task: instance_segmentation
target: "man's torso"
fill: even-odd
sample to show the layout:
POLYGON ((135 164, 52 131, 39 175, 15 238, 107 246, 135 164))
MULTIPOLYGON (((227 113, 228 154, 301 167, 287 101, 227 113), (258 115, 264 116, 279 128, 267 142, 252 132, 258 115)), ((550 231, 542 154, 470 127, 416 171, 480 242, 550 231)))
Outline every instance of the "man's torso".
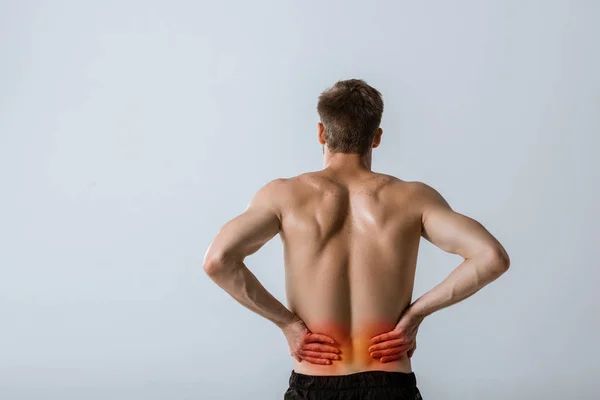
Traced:
POLYGON ((295 361, 294 371, 311 375, 339 375, 372 370, 411 372, 410 359, 405 355, 397 361, 383 363, 370 357, 368 350, 372 336, 392 330, 404 309, 410 304, 421 231, 421 211, 414 184, 386 175, 365 171, 337 173, 325 169, 285 180, 278 203, 282 222, 281 237, 284 247, 288 307, 304 321, 312 332, 326 334, 336 339, 340 345, 342 359, 325 366, 295 361))

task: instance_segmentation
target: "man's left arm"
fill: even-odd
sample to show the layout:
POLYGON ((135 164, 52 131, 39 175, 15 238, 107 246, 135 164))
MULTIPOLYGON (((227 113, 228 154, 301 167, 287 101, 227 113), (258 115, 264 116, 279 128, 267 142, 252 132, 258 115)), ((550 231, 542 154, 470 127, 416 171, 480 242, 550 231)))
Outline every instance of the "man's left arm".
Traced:
POLYGON ((312 333, 301 319, 289 310, 271 294, 266 289, 244 263, 244 259, 257 251, 281 230, 281 213, 276 200, 284 180, 275 180, 266 185, 258 191, 244 212, 225 224, 221 229, 207 251, 204 260, 204 269, 210 278, 242 305, 254 312, 270 320, 282 330, 288 343, 291 355, 299 362, 305 360, 314 364, 328 365, 340 358, 336 340, 326 335, 312 333))
POLYGON ((280 213, 275 202, 275 192, 280 183, 277 179, 264 186, 257 192, 244 212, 228 222, 222 227, 206 252, 203 265, 206 273, 212 280, 245 307, 275 323, 278 327, 283 328, 294 321, 295 315, 265 289, 255 276, 244 264, 244 259, 258 250, 280 231, 280 213))

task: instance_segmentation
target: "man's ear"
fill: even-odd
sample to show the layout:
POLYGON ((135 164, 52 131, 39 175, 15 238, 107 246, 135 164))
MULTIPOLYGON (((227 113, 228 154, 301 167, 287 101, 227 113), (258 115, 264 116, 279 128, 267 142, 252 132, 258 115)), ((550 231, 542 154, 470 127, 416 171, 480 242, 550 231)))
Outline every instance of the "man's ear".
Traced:
POLYGON ((324 145, 326 144, 325 131, 324 125, 320 122, 318 122, 318 139, 320 144, 324 145))
POLYGON ((374 148, 378 147, 381 141, 381 137, 383 133, 383 132, 382 128, 378 128, 374 137, 372 147, 374 148))

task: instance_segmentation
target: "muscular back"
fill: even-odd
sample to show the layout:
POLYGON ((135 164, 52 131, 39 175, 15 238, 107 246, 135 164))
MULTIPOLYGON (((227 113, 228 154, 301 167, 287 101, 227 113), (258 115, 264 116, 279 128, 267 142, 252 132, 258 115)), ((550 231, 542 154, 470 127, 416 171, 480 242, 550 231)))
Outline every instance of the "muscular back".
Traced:
POLYGON ((405 182, 347 162, 320 171, 270 182, 258 191, 244 212, 226 223, 219 232, 205 255, 204 268, 211 278, 243 305, 271 321, 283 330, 295 360, 294 371, 311 375, 340 375, 369 370, 412 371, 406 350, 414 350, 416 330, 424 317, 467 298, 505 272, 509 264, 508 255, 500 243, 478 222, 453 210, 438 192, 422 182, 405 182), (243 263, 246 258, 279 233, 284 245, 288 309, 270 294, 243 263), (445 251, 465 259, 446 279, 411 304, 411 298, 420 236, 445 251), (310 338, 334 338, 342 349, 341 360, 330 351, 326 358, 333 360, 333 364, 323 363, 323 355, 333 349, 317 346, 324 354, 310 354, 314 346, 307 344, 308 330, 315 334, 310 338), (398 322, 400 315, 407 310, 402 319, 398 322), (372 338, 377 344, 371 347, 372 338))
POLYGON ((327 366, 296 362, 294 368, 297 372, 309 374, 344 374, 368 370, 411 371, 409 359, 405 356, 398 361, 383 363, 369 356, 368 347, 373 336, 393 329, 402 311, 410 304, 413 286, 416 261, 421 232, 421 215, 413 184, 393 177, 368 171, 337 172, 326 170, 305 174, 280 182, 277 202, 281 223, 280 235, 284 246, 288 307, 301 318, 313 332, 329 334, 341 344, 342 359, 327 366))

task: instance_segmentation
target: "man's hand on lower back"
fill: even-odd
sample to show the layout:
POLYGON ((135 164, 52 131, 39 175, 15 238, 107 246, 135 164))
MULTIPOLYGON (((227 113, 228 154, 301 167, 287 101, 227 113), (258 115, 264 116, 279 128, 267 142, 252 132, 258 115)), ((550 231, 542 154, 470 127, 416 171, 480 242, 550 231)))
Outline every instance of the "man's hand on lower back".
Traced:
POLYGON ((330 365, 335 360, 341 359, 340 354, 341 352, 335 340, 327 335, 312 333, 300 318, 296 317, 293 322, 283 327, 282 330, 287 340, 290 350, 290 354, 299 362, 306 361, 313 364, 326 365, 330 365))
POLYGON ((416 338, 418 330, 423 318, 412 315, 408 312, 404 312, 396 326, 393 330, 376 336, 371 339, 373 345, 369 346, 369 351, 372 357, 378 359, 382 362, 388 362, 400 359, 405 352, 410 359, 416 349, 416 338))

